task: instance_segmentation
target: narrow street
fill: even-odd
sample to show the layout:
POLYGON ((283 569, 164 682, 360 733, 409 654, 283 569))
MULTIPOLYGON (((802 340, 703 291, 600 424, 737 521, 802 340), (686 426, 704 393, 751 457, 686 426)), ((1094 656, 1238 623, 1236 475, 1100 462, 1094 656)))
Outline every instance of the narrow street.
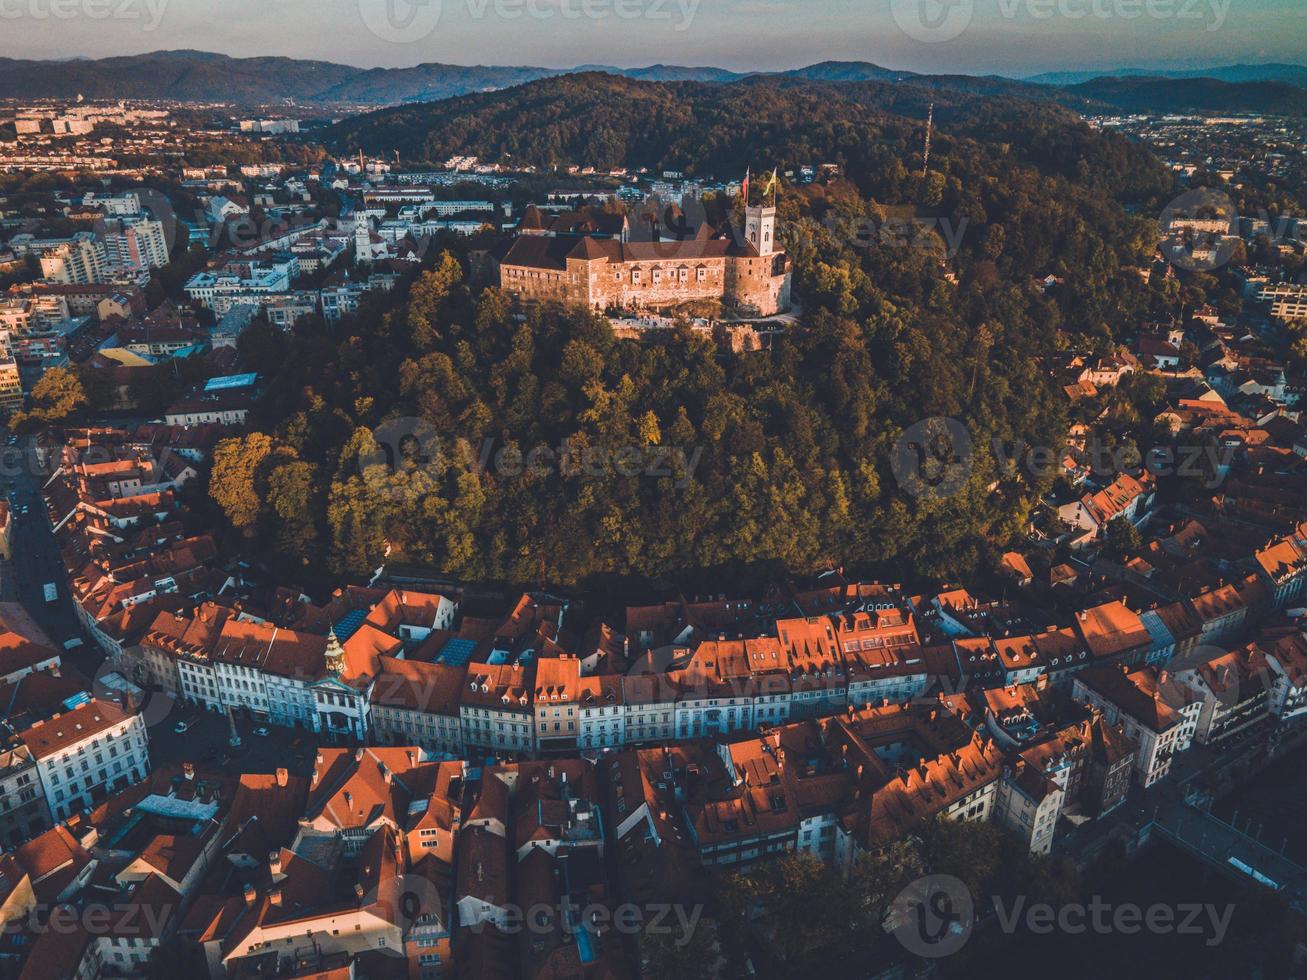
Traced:
POLYGON ((41 472, 29 440, 25 439, 17 447, 5 447, 4 468, 0 476, 12 513, 13 527, 11 560, 0 564, 0 600, 21 602, 60 649, 71 639, 83 639, 82 646, 64 652, 64 660, 92 677, 104 657, 85 637, 73 609, 65 573, 58 551, 51 524, 39 491, 49 477, 41 472), (44 585, 55 582, 59 595, 53 603, 45 600, 44 585))

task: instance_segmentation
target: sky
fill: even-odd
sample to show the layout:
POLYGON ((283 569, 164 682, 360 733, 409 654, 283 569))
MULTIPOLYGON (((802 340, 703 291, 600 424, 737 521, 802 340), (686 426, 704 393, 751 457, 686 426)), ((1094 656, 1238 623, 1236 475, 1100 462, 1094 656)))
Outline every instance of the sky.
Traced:
POLYGON ((277 55, 325 60, 365 67, 403 67, 425 62, 571 67, 585 63, 634 67, 652 64, 711 65, 739 71, 788 69, 826 60, 866 60, 891 68, 935 73, 1000 74, 1017 77, 1045 71, 1122 68, 1197 68, 1238 63, 1307 61, 1307 0, 0 0, 0 56, 23 58, 103 57, 185 47, 237 56, 277 55))

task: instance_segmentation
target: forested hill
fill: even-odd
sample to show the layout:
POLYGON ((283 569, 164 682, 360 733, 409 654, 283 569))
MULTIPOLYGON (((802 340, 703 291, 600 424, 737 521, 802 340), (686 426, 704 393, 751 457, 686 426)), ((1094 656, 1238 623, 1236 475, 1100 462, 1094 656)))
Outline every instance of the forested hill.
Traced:
POLYGON ((838 88, 772 79, 722 85, 640 83, 596 76, 546 80, 504 92, 378 114, 349 124, 356 139, 394 142, 415 158, 460 151, 527 161, 662 166, 735 175, 781 163, 839 161, 842 177, 781 190, 777 232, 791 260, 802 322, 762 351, 736 356, 687 329, 649 343, 618 341, 608 321, 590 312, 535 305, 520 314, 501 292, 467 276, 469 253, 488 242, 453 238, 430 250, 415 286, 376 297, 332 331, 251 329, 241 337, 244 357, 266 367, 268 395, 250 419, 256 431, 218 447, 210 492, 238 532, 298 578, 317 570, 363 576, 386 560, 428 564, 460 579, 559 584, 653 581, 695 591, 789 570, 804 573, 835 565, 905 581, 966 578, 1023 537, 1053 474, 1003 471, 992 447, 1061 446, 1069 407, 1057 369, 1072 347, 1091 356, 1181 306, 1181 283, 1144 275, 1156 248, 1156 215, 1175 192, 1171 177, 1145 149, 1091 128, 1069 112, 1011 99, 856 83, 838 88), (907 428, 930 416, 960 420, 976 448, 965 487, 941 499, 912 495, 895 479, 895 443, 907 428), (418 420, 439 438, 426 465, 378 466, 378 447, 418 420), (573 454, 634 452, 651 464, 673 452, 697 462, 631 476, 612 467, 577 470, 573 454), (480 464, 477 453, 565 447, 564 465, 528 472, 480 464), (938 124, 928 175, 920 167, 926 102, 934 97, 938 124))
POLYGON ((695 82, 731 86, 763 80, 829 83, 840 88, 870 82, 896 86, 1046 100, 1088 111, 1126 108, 1135 111, 1197 110, 1222 113, 1247 112, 1296 114, 1302 112, 1307 68, 1287 65, 1237 66, 1218 70, 1218 77, 1176 79, 1160 73, 1127 77, 1048 76, 1022 81, 995 76, 923 75, 860 61, 829 61, 780 72, 735 72, 709 66, 653 65, 635 68, 594 65, 563 69, 524 65, 462 65, 426 63, 400 68, 364 68, 323 61, 278 57, 234 58, 212 52, 177 50, 108 58, 43 61, 0 58, 0 98, 43 98, 152 99, 264 105, 286 100, 300 103, 370 105, 431 102, 476 93, 491 92, 539 79, 590 72, 649 82, 695 82))
POLYGON ((1065 174, 1155 185, 1161 168, 1145 149, 1090 129, 1073 111, 1048 103, 1036 103, 1005 93, 1003 81, 968 80, 983 90, 974 93, 931 84, 895 84, 870 81, 834 85, 762 76, 727 85, 690 82, 652 83, 595 73, 544 79, 508 89, 427 104, 395 107, 342 121, 321 138, 340 152, 398 153, 413 163, 438 163, 455 154, 475 154, 483 160, 551 168, 571 165, 658 171, 670 169, 701 175, 733 176, 765 164, 840 163, 856 173, 870 172, 870 163, 889 143, 901 161, 918 149, 931 103, 941 138, 964 137, 1004 144, 1030 161, 1061 166, 1065 174))
POLYGON ((1227 82, 1210 78, 1171 79, 1165 78, 1126 77, 1122 78, 1100 78, 1063 89, 1068 96, 1081 96, 1098 103, 1105 103, 1133 112, 1253 113, 1273 115, 1301 115, 1307 112, 1307 89, 1286 82, 1268 81, 1227 82))

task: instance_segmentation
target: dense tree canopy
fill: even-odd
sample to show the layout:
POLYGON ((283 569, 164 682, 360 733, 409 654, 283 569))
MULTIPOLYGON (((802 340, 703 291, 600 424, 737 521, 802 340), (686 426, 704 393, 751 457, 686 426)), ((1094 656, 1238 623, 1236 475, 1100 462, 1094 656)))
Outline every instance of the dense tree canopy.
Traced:
MULTIPOLYGON (((434 566, 453 576, 567 584, 616 576, 712 587, 723 570, 808 571, 836 564, 900 577, 965 576, 1022 533, 1048 478, 999 470, 994 450, 1048 443, 1066 430, 1066 400, 1053 373, 1069 346, 1105 350, 1124 330, 1173 308, 1177 298, 1138 274, 1155 247, 1151 223, 1127 213, 1120 201, 1164 194, 1158 164, 1141 149, 1069 116, 954 100, 941 115, 955 126, 938 132, 927 178, 919 170, 920 125, 867 107, 866 125, 827 107, 821 90, 759 85, 744 136, 721 117, 747 87, 643 86, 612 80, 637 93, 617 156, 630 155, 636 130, 671 114, 688 125, 686 140, 660 159, 702 171, 722 164, 724 153, 767 154, 779 145, 815 161, 839 159, 843 177, 781 192, 779 229, 792 263, 802 322, 763 351, 735 355, 689 326, 655 342, 617 341, 607 320, 590 312, 544 307, 516 310, 506 297, 463 274, 466 256, 432 252, 413 287, 345 322, 335 336, 259 336, 259 365, 270 365, 269 394, 258 416, 275 458, 299 465, 274 479, 255 466, 258 514, 220 478, 217 485, 235 525, 279 530, 262 536, 290 563, 355 575, 376 568, 385 556, 434 566), (908 428, 931 416, 957 419, 968 431, 968 475, 954 494, 914 496, 895 475, 895 446, 908 428), (1062 280, 1052 292, 1036 282, 1047 275, 1062 280)), ((571 128, 554 114, 521 137, 568 140, 571 128)), ((449 139, 499 139, 488 120, 481 129, 449 139)))

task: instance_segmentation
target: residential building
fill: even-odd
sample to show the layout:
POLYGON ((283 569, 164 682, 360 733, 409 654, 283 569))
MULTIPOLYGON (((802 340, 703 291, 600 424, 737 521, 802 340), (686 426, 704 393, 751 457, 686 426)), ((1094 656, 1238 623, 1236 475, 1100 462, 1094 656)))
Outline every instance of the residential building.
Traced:
POLYGON ((145 724, 140 715, 123 709, 112 702, 93 698, 85 703, 36 723, 18 734, 36 762, 42 788, 53 819, 62 820, 103 800, 107 795, 143 779, 150 769, 145 724))

